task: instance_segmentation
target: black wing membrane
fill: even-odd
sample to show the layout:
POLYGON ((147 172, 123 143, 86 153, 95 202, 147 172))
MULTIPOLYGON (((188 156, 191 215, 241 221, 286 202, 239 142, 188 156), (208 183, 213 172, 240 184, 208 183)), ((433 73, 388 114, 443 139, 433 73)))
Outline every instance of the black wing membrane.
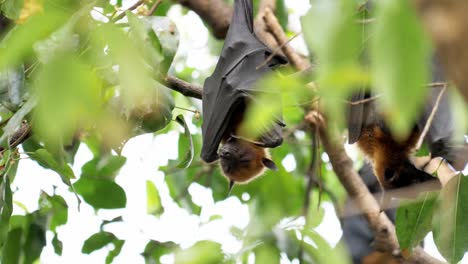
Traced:
MULTIPOLYGON (((205 80, 203 92, 203 122, 202 126, 203 142, 201 157, 207 162, 212 162, 218 159, 217 151, 223 137, 231 124, 233 115, 239 108, 252 101, 263 91, 255 90, 253 84, 264 75, 272 71, 275 66, 288 62, 283 56, 274 56, 267 66, 260 67, 273 52, 255 36, 253 25, 252 0, 235 0, 233 16, 231 22, 220 57, 213 74, 205 80)), ((279 117, 270 132, 264 134, 259 140, 265 147, 275 147, 281 144, 282 140, 281 126, 284 126, 279 117)))

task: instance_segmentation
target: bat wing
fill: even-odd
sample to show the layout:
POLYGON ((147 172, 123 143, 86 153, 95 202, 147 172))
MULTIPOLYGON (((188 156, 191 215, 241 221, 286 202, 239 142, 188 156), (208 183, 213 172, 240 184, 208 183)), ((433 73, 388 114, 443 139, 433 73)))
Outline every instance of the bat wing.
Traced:
POLYGON ((361 131, 363 127, 364 109, 364 104, 357 104, 355 105, 351 103, 356 103, 365 99, 365 94, 363 89, 360 90, 353 94, 350 99, 350 104, 348 108, 348 119, 347 117, 348 125, 348 143, 353 144, 358 141, 361 134, 361 131))
MULTIPOLYGON (((276 56, 264 67, 258 67, 272 54, 271 50, 258 40, 254 33, 253 26, 252 0, 235 0, 233 16, 220 57, 213 74, 205 80, 203 92, 203 122, 202 126, 203 140, 201 155, 202 159, 209 163, 218 159, 217 150, 222 139, 230 125, 233 114, 239 107, 254 99, 259 93, 250 89, 255 82, 278 65, 288 63, 283 56, 276 56)), ((282 143, 281 127, 282 123, 280 117, 271 131, 263 135, 259 140, 267 147, 275 147, 282 143)))

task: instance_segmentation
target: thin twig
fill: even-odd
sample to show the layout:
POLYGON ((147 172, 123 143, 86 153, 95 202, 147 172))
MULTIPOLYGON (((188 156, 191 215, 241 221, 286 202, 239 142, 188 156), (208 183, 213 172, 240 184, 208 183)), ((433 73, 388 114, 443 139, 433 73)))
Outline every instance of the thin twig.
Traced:
POLYGON ((139 7, 141 5, 146 1, 144 0, 139 0, 133 5, 124 11, 119 14, 119 15, 114 18, 111 18, 110 22, 114 22, 113 23, 123 18, 124 17, 126 12, 128 11, 132 11, 139 7))
POLYGON ((420 136, 416 145, 415 149, 418 150, 421 148, 423 141, 428 132, 436 113, 439 107, 440 102, 445 91, 447 87, 445 84, 444 86, 439 93, 430 115, 420 136))
POLYGON ((291 42, 294 39, 302 33, 300 32, 299 32, 285 42, 283 43, 277 48, 268 56, 266 60, 256 67, 256 71, 257 70, 261 68, 271 61, 274 57, 280 54, 280 52, 284 46, 291 42))
POLYGON ((150 9, 147 13, 147 17, 148 16, 154 15, 153 14, 160 4, 161 4, 162 0, 157 0, 150 9))
POLYGON ((379 98, 380 96, 381 98, 381 95, 378 95, 368 98, 357 101, 347 101, 348 104, 353 105, 357 105, 367 103, 375 100, 379 98))

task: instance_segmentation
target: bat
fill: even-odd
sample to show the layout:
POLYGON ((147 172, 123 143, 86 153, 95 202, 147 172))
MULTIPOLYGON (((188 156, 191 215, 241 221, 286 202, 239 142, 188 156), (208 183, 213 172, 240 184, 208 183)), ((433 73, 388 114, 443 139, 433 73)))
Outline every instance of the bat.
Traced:
MULTIPOLYGON (((435 177, 417 168, 411 163, 410 157, 422 131, 433 109, 442 87, 431 87, 422 113, 419 119, 415 124, 410 134, 406 139, 399 141, 394 138, 378 109, 377 100, 364 100, 371 98, 372 94, 362 89, 352 95, 351 102, 348 111, 349 144, 356 143, 373 164, 374 172, 384 189, 391 189, 409 186, 415 184, 436 180, 437 186, 441 185, 435 177)), ((427 145, 433 157, 444 157, 450 160, 451 148, 450 144, 454 129, 453 120, 448 99, 445 92, 441 98, 438 108, 425 139, 427 145)), ((433 61, 433 82, 440 82, 445 81, 438 63, 433 61)))
POLYGON ((230 188, 236 183, 246 183, 262 173, 265 168, 275 169, 276 165, 270 158, 266 148, 273 148, 282 144, 282 129, 285 125, 279 117, 275 119, 266 131, 263 127, 255 128, 265 132, 258 138, 253 139, 243 138, 240 134, 240 126, 244 120, 245 112, 248 106, 256 101, 257 97, 266 91, 255 88, 255 82, 272 71, 278 66, 287 63, 287 59, 279 55, 274 55, 271 60, 267 60, 273 53, 267 46, 258 39, 254 32, 252 0, 235 0, 232 19, 219 60, 212 75, 205 80, 203 91, 203 118, 202 129, 203 143, 200 157, 206 162, 210 163, 219 159, 222 172, 230 180, 230 188))

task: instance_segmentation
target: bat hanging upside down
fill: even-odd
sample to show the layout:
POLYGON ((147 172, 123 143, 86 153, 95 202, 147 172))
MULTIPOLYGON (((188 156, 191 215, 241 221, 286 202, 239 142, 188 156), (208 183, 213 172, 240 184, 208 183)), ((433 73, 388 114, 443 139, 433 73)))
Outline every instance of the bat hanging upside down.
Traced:
POLYGON ((270 159, 266 148, 273 148, 279 146, 282 142, 282 128, 284 124, 280 121, 282 117, 278 117, 272 123, 269 130, 257 139, 247 139, 240 136, 239 131, 240 124, 244 121, 244 114, 248 106, 253 103, 263 91, 256 88, 254 83, 266 74, 272 72, 276 66, 287 63, 286 58, 276 55, 264 65, 272 51, 256 37, 253 27, 253 13, 251 0, 235 0, 233 16, 231 22, 220 57, 213 74, 205 80, 203 92, 203 122, 202 126, 203 142, 201 154, 202 159, 207 162, 213 162, 220 159, 221 168, 225 176, 229 179, 231 188, 234 183, 245 183, 261 174, 265 168, 276 169, 275 163, 270 159))
MULTIPOLYGON (((431 175, 415 167, 411 161, 411 155, 423 129, 428 121, 429 117, 435 106, 443 87, 428 87, 428 94, 425 106, 419 119, 415 124, 410 134, 405 140, 397 141, 393 136, 379 111, 375 100, 366 100, 372 95, 363 89, 352 95, 351 102, 358 102, 349 106, 348 118, 349 144, 356 143, 372 163, 374 172, 384 189, 394 189, 434 180, 428 187, 440 187, 440 181, 431 175)), ((445 93, 440 96, 440 101, 424 141, 427 145, 432 157, 442 157, 450 162, 453 154, 451 144, 454 128, 448 98, 445 93)), ((438 63, 433 63, 433 82, 444 82, 438 63)))

